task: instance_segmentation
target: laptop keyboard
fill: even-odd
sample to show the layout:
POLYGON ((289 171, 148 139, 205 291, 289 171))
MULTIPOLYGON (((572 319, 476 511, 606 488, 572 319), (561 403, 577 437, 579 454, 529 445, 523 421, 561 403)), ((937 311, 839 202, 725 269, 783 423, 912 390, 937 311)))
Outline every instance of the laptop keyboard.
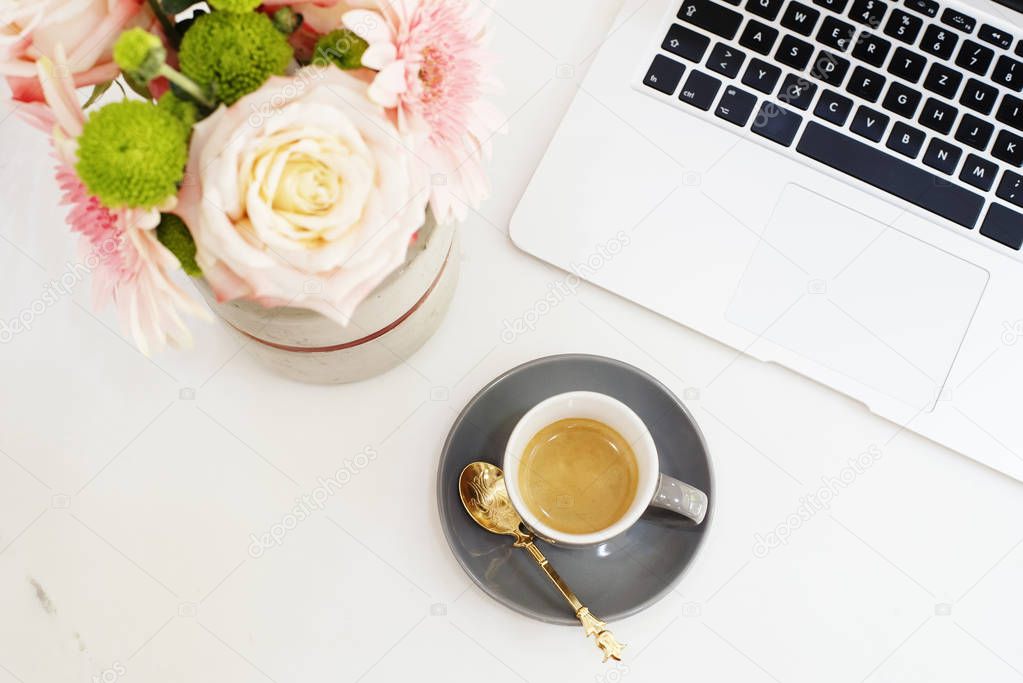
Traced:
POLYGON ((878 0, 683 0, 642 80, 651 93, 674 98, 729 127, 744 130, 861 181, 979 234, 996 247, 1020 251, 1023 239, 1023 117, 1023 43, 1009 31, 934 0, 904 0, 903 4, 878 0))

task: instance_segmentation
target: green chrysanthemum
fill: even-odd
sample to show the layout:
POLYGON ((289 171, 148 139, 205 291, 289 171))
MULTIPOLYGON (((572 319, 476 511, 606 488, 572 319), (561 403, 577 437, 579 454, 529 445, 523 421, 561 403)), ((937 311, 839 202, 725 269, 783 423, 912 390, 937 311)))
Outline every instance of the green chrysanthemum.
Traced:
POLYGON ((157 108, 168 113, 184 125, 186 138, 192 126, 196 123, 198 116, 198 108, 194 103, 177 97, 172 91, 169 90, 160 97, 157 103, 157 108))
POLYGON ((317 41, 313 55, 313 63, 320 65, 333 64, 342 69, 347 70, 360 68, 362 56, 368 46, 367 42, 348 29, 339 29, 323 35, 317 41))
POLYGON ((104 106, 90 116, 78 141, 78 155, 77 172, 89 192, 110 208, 138 207, 149 208, 155 207, 177 192, 177 185, 182 178, 187 157, 187 146, 183 125, 172 116, 151 103, 139 101, 121 101, 104 106))
POLYGON ((190 276, 195 277, 201 276, 202 272, 195 259, 196 247, 194 240, 185 224, 176 214, 162 214, 160 223, 157 228, 157 238, 179 261, 184 272, 190 276))
POLYGON ((122 33, 115 44, 113 51, 113 58, 120 68, 142 80, 147 81, 155 77, 165 62, 166 54, 165 48, 158 37, 140 28, 133 28, 122 33))
POLYGON ((244 13, 253 11, 261 4, 261 0, 208 0, 209 4, 213 9, 226 12, 239 13, 244 13))
POLYGON ((292 57, 292 48, 266 15, 259 13, 238 14, 223 12, 215 12, 198 18, 185 35, 180 46, 180 69, 184 74, 212 92, 219 100, 230 105, 244 95, 257 89, 273 74, 283 74, 292 57))

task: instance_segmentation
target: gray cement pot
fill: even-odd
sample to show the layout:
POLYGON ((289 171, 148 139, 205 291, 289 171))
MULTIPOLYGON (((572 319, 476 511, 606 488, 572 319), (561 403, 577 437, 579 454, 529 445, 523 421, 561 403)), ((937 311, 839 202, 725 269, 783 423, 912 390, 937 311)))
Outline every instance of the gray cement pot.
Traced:
POLYGON ((448 309, 457 283, 460 258, 456 226, 436 225, 429 215, 428 220, 409 249, 405 263, 376 288, 358 307, 350 324, 343 327, 327 317, 307 309, 287 307, 267 308, 250 301, 217 302, 208 284, 200 279, 195 282, 211 309, 247 342, 246 350, 276 373, 301 382, 323 384, 338 384, 358 381, 381 374, 406 360, 434 334, 448 309))

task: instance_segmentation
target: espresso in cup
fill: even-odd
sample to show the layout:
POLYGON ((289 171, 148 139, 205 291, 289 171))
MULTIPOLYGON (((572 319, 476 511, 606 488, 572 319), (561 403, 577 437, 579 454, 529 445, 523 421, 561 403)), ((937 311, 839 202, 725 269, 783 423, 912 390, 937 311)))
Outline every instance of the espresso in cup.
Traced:
POLYGON ((575 391, 552 396, 535 405, 520 418, 509 435, 503 458, 503 474, 510 501, 525 525, 538 538, 569 547, 583 547, 601 544, 627 531, 649 506, 670 510, 701 524, 709 506, 706 494, 692 486, 659 472, 660 464, 654 439, 640 417, 630 408, 613 397, 591 391, 575 391))
POLYGON ((559 420, 539 430, 526 445, 519 464, 518 481, 524 503, 534 516, 552 529, 569 534, 588 534, 608 528, 624 516, 631 506, 636 495, 639 478, 639 466, 632 448, 626 439, 613 428, 597 420, 584 418, 568 418, 559 420))

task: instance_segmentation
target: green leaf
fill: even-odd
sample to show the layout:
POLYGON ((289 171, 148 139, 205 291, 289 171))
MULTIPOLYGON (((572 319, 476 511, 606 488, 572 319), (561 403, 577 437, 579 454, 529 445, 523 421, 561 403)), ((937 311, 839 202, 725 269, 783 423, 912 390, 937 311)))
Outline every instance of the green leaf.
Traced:
POLYGON ((115 82, 111 80, 106 82, 95 85, 88 99, 83 105, 83 109, 86 109, 96 102, 111 86, 115 82))
POLYGON ((177 216, 173 214, 161 214, 161 221, 156 230, 158 239, 162 244, 178 258, 184 272, 190 276, 195 277, 201 276, 202 272, 195 260, 196 245, 185 223, 177 216))
POLYGON ((152 95, 147 84, 133 77, 127 73, 122 73, 122 78, 132 91, 147 99, 152 99, 152 95))

